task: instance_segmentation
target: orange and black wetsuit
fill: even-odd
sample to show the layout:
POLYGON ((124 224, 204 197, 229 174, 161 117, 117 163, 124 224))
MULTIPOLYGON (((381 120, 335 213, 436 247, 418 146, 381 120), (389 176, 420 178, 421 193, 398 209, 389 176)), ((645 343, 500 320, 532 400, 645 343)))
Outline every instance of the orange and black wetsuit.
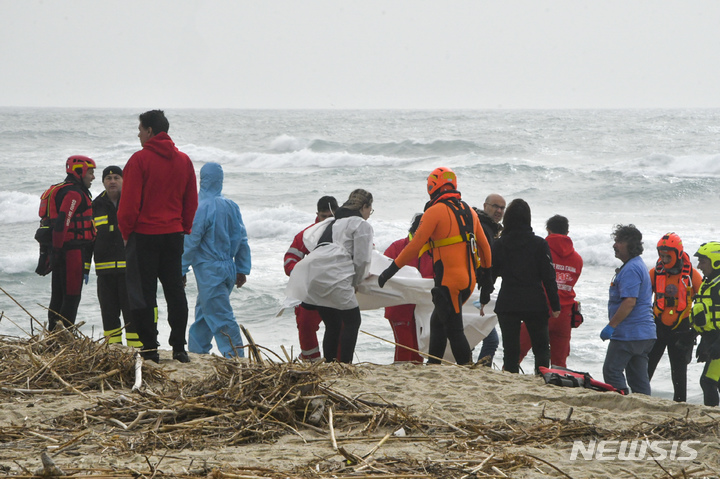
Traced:
MULTIPOLYGON (((429 354, 442 359, 448 339, 457 364, 468 364, 471 360, 471 350, 464 334, 461 307, 468 298, 476 284, 476 270, 489 268, 491 264, 491 250, 475 212, 460 200, 460 193, 450 189, 429 203, 414 237, 394 261, 397 267, 402 267, 419 256, 427 243, 433 257, 435 287, 432 292, 435 308, 431 318, 431 329, 429 354), (462 231, 470 232, 471 238, 462 238, 462 231)), ((439 363, 439 361, 431 358, 428 363, 439 363)))
POLYGON ((700 273, 693 268, 688 253, 684 251, 669 270, 660 259, 656 262, 656 266, 649 271, 655 299, 653 305, 656 327, 657 338, 649 355, 648 370, 649 378, 652 379, 659 362, 667 349, 674 391, 673 401, 685 402, 687 398, 687 366, 691 360, 696 332, 691 327, 689 317, 692 310, 692 299, 698 292, 703 279, 700 273))

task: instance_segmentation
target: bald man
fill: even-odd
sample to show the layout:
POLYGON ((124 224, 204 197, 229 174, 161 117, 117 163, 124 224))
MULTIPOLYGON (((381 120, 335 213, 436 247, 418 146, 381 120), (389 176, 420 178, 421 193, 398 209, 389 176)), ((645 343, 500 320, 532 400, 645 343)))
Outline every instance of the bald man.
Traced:
MULTIPOLYGON (((485 200, 482 210, 475 209, 486 237, 491 247, 502 229, 502 220, 505 212, 506 202, 502 196, 496 193, 491 193, 485 200)), ((482 360, 483 365, 491 366, 493 358, 499 344, 499 338, 495 327, 483 341, 481 349, 478 357, 478 361, 482 360)), ((483 288, 487 293, 486 301, 481 301, 482 304, 486 304, 489 299, 489 290, 483 288)))

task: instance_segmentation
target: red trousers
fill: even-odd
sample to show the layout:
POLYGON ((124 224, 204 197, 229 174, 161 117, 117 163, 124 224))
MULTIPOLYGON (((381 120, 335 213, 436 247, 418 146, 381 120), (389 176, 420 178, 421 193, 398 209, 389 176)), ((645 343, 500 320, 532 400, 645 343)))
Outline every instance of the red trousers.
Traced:
POLYGON ((313 359, 321 357, 317 336, 317 332, 322 321, 319 312, 315 310, 309 310, 300 305, 295 308, 296 320, 298 331, 300 346, 301 350, 300 359, 313 359))
MULTIPOLYGON (((550 359, 552 365, 567 368, 566 361, 570 351, 571 327, 570 323, 571 313, 571 305, 566 306, 562 306, 560 315, 556 318, 550 316, 549 323, 550 359)), ((520 363, 531 348, 531 340, 524 322, 521 326, 520 337, 520 363)))
MULTIPOLYGON (((417 350, 418 346, 415 317, 414 316, 415 305, 402 305, 385 308, 385 316, 389 321, 393 331, 395 343, 417 350)), ((395 362, 412 362, 422 364, 424 358, 417 353, 396 345, 394 359, 395 362)))

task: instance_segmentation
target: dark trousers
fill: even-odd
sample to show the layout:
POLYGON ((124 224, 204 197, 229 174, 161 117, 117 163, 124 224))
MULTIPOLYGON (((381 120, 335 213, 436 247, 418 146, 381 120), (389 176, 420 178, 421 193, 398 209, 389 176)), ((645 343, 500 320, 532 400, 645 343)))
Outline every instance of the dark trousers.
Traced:
POLYGON ((685 402, 687 394, 687 366, 692 358, 692 344, 689 348, 678 347, 676 344, 683 334, 687 334, 686 330, 679 332, 675 332, 663 324, 657 325, 657 339, 649 355, 648 368, 648 375, 651 380, 657 366, 665 351, 667 349, 671 370, 671 375, 674 391, 674 395, 673 400, 677 402, 685 402))
MULTIPOLYGON (((457 364, 469 364, 472 359, 471 349, 465 335, 461 307, 459 312, 455 312, 448 288, 444 286, 439 286, 432 289, 432 295, 434 307, 430 322, 429 354, 438 358, 443 358, 448 341, 457 364)), ((458 293, 458 304, 462 306, 470 294, 470 290, 464 290, 458 293)), ((440 364, 440 359, 428 358, 428 364, 440 364)))
POLYGON ((138 347, 142 346, 137 334, 134 322, 132 320, 128 297, 125 272, 122 273, 103 274, 97 275, 97 292, 103 324, 104 334, 108 339, 109 343, 122 343, 122 326, 120 318, 121 312, 125 323, 125 332, 128 346, 138 347))
POLYGON ((55 252, 53 256, 53 267, 51 281, 51 297, 48 314, 48 329, 53 332, 59 321, 67 327, 75 323, 81 296, 84 269, 83 258, 83 253, 81 249, 69 249, 55 252))
POLYGON ((720 403, 720 384, 716 378, 717 376, 717 371, 720 366, 720 360, 710 360, 706 362, 700 381, 700 385, 703 392, 704 400, 704 405, 707 406, 717 407, 720 403))
POLYGON ((169 343, 174 350, 185 350, 188 315, 188 305, 182 279, 182 258, 184 237, 182 233, 151 235, 132 233, 126 246, 126 277, 129 302, 138 335, 144 350, 156 349, 159 345, 157 338, 157 280, 162 284, 168 310, 168 319, 171 329, 169 343))
POLYGON ((539 374, 539 366, 550 367, 550 355, 548 321, 548 314, 545 310, 541 312, 509 312, 497 313, 499 325, 501 329, 504 353, 504 362, 503 369, 512 373, 518 373, 519 369, 521 324, 525 323, 531 341, 535 362, 535 373, 539 374))
POLYGON ((347 363, 351 363, 353 358, 358 335, 359 328, 361 323, 361 315, 359 307, 348 310, 340 310, 333 308, 318 306, 314 306, 319 313, 325 326, 325 332, 323 340, 323 347, 324 357, 327 362, 336 361, 347 363))

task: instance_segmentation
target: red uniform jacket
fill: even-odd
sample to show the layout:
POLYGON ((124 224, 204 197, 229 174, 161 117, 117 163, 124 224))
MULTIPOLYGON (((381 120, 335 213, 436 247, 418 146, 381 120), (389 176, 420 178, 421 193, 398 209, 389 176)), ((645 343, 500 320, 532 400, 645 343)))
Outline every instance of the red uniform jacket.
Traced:
POLYGON ((136 232, 141 234, 156 235, 183 232, 189 235, 198 203, 197 185, 193 164, 187 155, 179 151, 167 133, 161 132, 145 142, 144 148, 131 156, 124 169, 122 199, 118 212, 118 224, 123 237, 126 241, 132 232, 136 232))
POLYGON ((545 238, 551 250, 553 263, 556 273, 556 279, 561 307, 570 307, 574 302, 575 294, 574 287, 581 273, 583 265, 583 261, 579 254, 574 250, 573 243, 569 236, 560 234, 551 234, 545 238))

